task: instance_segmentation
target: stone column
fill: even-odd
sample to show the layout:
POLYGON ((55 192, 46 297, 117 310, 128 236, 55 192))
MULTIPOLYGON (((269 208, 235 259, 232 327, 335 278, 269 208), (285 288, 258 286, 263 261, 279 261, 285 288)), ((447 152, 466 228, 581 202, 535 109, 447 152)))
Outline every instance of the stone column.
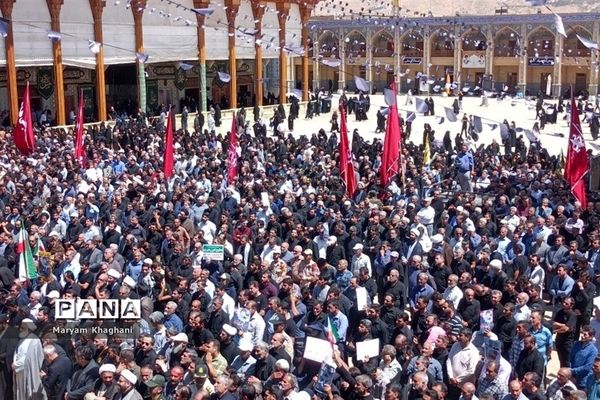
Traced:
POLYGON ((237 108, 237 66, 235 21, 239 8, 240 0, 226 0, 225 4, 227 8, 226 13, 228 25, 228 39, 229 61, 229 73, 231 77, 229 84, 229 107, 232 109, 237 108))
POLYGON ((255 44, 254 42, 255 50, 255 90, 256 104, 262 107, 263 103, 264 94, 263 69, 262 42, 259 41, 262 35, 262 19, 266 6, 266 2, 259 1, 257 2, 252 2, 252 9, 255 27, 255 44))
MULTIPOLYGON (((135 39, 136 53, 144 53, 143 28, 143 13, 146 6, 146 0, 138 0, 139 5, 131 8, 134 20, 135 39)), ((145 66, 143 62, 138 59, 136 60, 137 72, 138 96, 138 105, 144 113, 147 111, 146 94, 146 83, 145 66)))
MULTIPOLYGON (((65 125, 66 121, 66 117, 64 91, 65 91, 63 77, 62 54, 61 40, 52 40, 53 54, 54 86, 56 121, 56 125, 65 125)), ((46 0, 50 15, 51 21, 51 29, 56 32, 60 32, 60 12, 64 0, 46 0)))
POLYGON ((367 62, 366 71, 366 79, 369 84, 369 94, 371 93, 374 85, 373 80, 373 58, 372 54, 373 48, 372 42, 373 38, 373 33, 369 27, 366 34, 366 41, 365 46, 367 62))
MULTIPOLYGON (((10 122, 14 127, 18 122, 18 115, 19 111, 16 66, 14 47, 14 40, 12 28, 12 24, 9 24, 7 35, 4 39, 6 60, 8 97, 9 103, 10 122)), ((12 20, 12 13, 14 0, 0 0, 0 8, 3 18, 10 20, 12 20)))
POLYGON ((522 23, 521 28, 520 36, 521 48, 521 54, 518 75, 518 86, 520 91, 525 94, 527 83, 527 72, 528 58, 527 54, 529 50, 527 40, 527 25, 522 23))
MULTIPOLYGON (((197 45, 199 64, 199 112, 204 112, 208 110, 207 94, 206 65, 206 35, 205 30, 203 27, 205 19, 204 15, 196 14, 197 28, 197 45)), ((210 1, 202 0, 194 0, 194 8, 208 8, 210 4, 210 1)))
POLYGON ((491 39, 488 39, 488 44, 486 50, 486 66, 485 73, 490 76, 493 75, 493 66, 494 56, 493 58, 494 50, 494 37, 491 31, 490 33, 491 39))
MULTIPOLYGON (((394 31, 394 42, 393 46, 394 52, 393 54, 394 58, 394 75, 396 84, 397 92, 400 94, 402 85, 401 82, 401 78, 400 74, 405 71, 401 71, 402 45, 400 38, 400 30, 399 26, 395 26, 394 31)), ((397 13, 394 15, 398 15, 397 13)))
POLYGON ((429 77, 429 73, 431 61, 431 43, 429 27, 426 27, 423 34, 423 71, 422 69, 423 74, 429 77))
POLYGON ((454 81, 457 86, 457 90, 462 90, 461 84, 464 80, 462 76, 462 53, 463 49, 462 44, 463 44, 462 39, 462 33, 457 25, 455 29, 454 50, 454 81))
MULTIPOLYGON (((598 55, 598 51, 593 51, 592 49, 590 60, 590 80, 589 91, 592 96, 598 96, 598 84, 599 66, 598 64, 600 60, 598 55)), ((597 43, 600 41, 600 21, 594 21, 593 25, 592 40, 597 43)))
MULTIPOLYGON (((561 92, 562 76, 563 46, 564 48, 564 36, 558 33, 555 33, 555 41, 554 58, 555 62, 553 70, 552 81, 552 91, 551 93, 553 97, 558 98, 561 92)), ((545 88, 543 90, 545 93, 545 88)))
MULTIPOLYGON (((99 121, 105 121, 107 117, 106 90, 104 58, 104 46, 100 46, 99 51, 96 55, 96 100, 97 116, 99 121)), ((94 23, 94 40, 99 43, 103 43, 103 30, 102 15, 106 2, 103 0, 90 0, 90 5, 92 12, 94 23)))
POLYGON ((277 6, 279 26, 279 69, 280 67, 279 76, 279 87, 280 85, 279 100, 280 104, 286 103, 286 96, 289 91, 288 84, 288 57, 285 50, 286 42, 286 27, 287 17, 289 13, 290 5, 291 4, 278 1, 277 6))
POLYGON ((313 92, 320 88, 320 62, 318 58, 320 46, 321 45, 318 41, 319 37, 317 32, 313 38, 313 92))
POLYGON ((338 48, 340 57, 340 61, 338 83, 338 91, 339 93, 343 92, 346 84, 346 78, 345 74, 346 70, 346 51, 344 31, 340 28, 338 35, 338 48))

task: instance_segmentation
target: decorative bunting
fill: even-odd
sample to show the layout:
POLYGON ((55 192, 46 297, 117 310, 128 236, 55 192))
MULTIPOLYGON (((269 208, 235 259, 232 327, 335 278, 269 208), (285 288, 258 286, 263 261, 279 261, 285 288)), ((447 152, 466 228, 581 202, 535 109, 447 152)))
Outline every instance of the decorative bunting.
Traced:
POLYGON ((89 42, 88 47, 93 54, 98 54, 100 51, 101 45, 102 44, 92 40, 87 41, 89 42))
POLYGON ((229 83, 231 80, 231 76, 228 74, 224 72, 218 71, 217 74, 220 80, 224 83, 229 83))
POLYGON ((416 107, 416 111, 419 113, 426 113, 429 111, 429 107, 425 102, 424 100, 417 97, 418 98, 415 98, 416 107))
POLYGON ((0 35, 3 37, 7 37, 10 27, 10 22, 8 19, 2 18, 0 16, 0 35))
POLYGON ((369 91, 369 86, 368 82, 364 79, 358 76, 354 76, 354 79, 356 87, 360 91, 368 93, 369 91))
POLYGON ((50 30, 48 31, 47 32, 47 37, 53 41, 60 41, 62 38, 62 33, 50 30))
POLYGON ((448 107, 444 107, 446 118, 451 122, 456 122, 458 119, 453 109, 448 107))
POLYGON ((579 40, 586 48, 591 49, 600 50, 600 48, 599 44, 589 39, 578 34, 576 34, 576 35, 579 40))
POLYGON ((525 3, 529 6, 540 6, 545 5, 547 0, 525 0, 525 3))
POLYGON ((386 88, 384 88, 384 98, 386 105, 390 106, 395 105, 396 105, 397 101, 396 96, 396 92, 390 89, 386 88))
POLYGON ((136 57, 138 61, 144 64, 145 63, 148 61, 149 57, 147 54, 143 53, 136 52, 136 57))
POLYGON ((554 13, 555 24, 557 32, 567 38, 566 30, 565 29, 562 19, 558 14, 554 13))
POLYGON ((178 69, 182 69, 184 71, 188 71, 192 69, 193 67, 193 65, 185 63, 186 62, 179 62, 177 65, 178 69))
POLYGON ((191 10, 198 15, 203 16, 209 16, 213 14, 215 10, 214 8, 192 8, 191 10))

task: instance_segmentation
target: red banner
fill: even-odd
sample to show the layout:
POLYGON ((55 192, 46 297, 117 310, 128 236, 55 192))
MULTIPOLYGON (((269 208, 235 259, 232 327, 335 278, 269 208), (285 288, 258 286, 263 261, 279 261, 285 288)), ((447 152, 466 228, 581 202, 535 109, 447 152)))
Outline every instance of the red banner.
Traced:
POLYGON ((84 105, 83 90, 80 90, 79 94, 78 109, 76 120, 75 133, 75 137, 74 154, 75 158, 79 163, 81 167, 86 167, 85 152, 83 141, 84 119, 84 105))
POLYGON ((341 104, 339 108, 340 116, 340 145, 339 149, 340 153, 340 170, 341 176, 346 186, 346 192, 350 197, 354 197, 357 187, 356 179, 352 159, 352 154, 348 139, 348 132, 346 118, 346 113, 344 108, 341 104))
POLYGON ((164 161, 163 170, 165 178, 169 178, 173 175, 174 161, 173 135, 173 120, 172 109, 169 105, 169 110, 167 114, 167 124, 165 136, 165 142, 164 161))
POLYGON ((33 131, 33 125, 31 112, 29 82, 27 82, 23 100, 19 113, 18 121, 13 134, 14 141, 16 146, 21 153, 21 154, 26 155, 33 153, 35 146, 35 139, 33 131))
POLYGON ((587 207, 587 200, 585 186, 583 179, 589 170, 589 162, 584 138, 583 137, 579 115, 574 98, 572 96, 571 101, 570 130, 567 157, 564 176, 569 183, 573 194, 581 204, 584 209, 587 207))
MULTIPOLYGON (((389 112, 387 122, 386 133, 384 143, 380 173, 380 183, 383 188, 387 187, 390 181, 399 171, 398 163, 400 151, 400 144, 402 136, 401 128, 399 124, 398 113, 396 102, 393 102, 389 107, 389 112)), ((396 85, 393 81, 391 88, 394 94, 394 99, 396 96, 396 85)))

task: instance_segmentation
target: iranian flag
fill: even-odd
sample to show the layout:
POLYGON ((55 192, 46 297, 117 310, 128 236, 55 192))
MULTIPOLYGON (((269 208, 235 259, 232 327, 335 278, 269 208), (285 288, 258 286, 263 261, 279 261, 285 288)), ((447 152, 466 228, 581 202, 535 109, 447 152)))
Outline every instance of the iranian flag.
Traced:
POLYGON ((339 337, 336 326, 332 324, 331 320, 328 316, 327 321, 328 321, 327 330, 327 334, 328 340, 331 344, 332 348, 333 348, 335 344, 339 341, 339 337))
POLYGON ((37 272, 36 266, 34 262, 34 258, 32 252, 28 239, 28 234, 25 229, 23 225, 22 225, 20 230, 18 243, 17 246, 17 254, 19 254, 19 278, 29 280, 34 279, 38 277, 37 272))

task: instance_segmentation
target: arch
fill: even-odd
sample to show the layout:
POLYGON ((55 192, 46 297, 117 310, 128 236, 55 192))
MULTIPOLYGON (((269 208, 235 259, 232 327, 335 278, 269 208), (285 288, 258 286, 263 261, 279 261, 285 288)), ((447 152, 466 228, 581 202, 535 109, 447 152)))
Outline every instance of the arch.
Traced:
POLYGON ((346 35, 344 39, 345 45, 345 52, 347 57, 351 58, 366 57, 366 46, 367 42, 364 34, 357 30, 353 30, 346 35))
POLYGON ((549 29, 544 26, 539 26, 533 30, 528 34, 526 43, 527 55, 535 57, 554 57, 555 53, 555 35, 549 29))
POLYGON ((400 40, 402 48, 402 55, 412 57, 423 57, 424 43, 424 39, 422 34, 417 31, 408 31, 401 36, 400 40))
POLYGON ((392 34, 386 29, 383 29, 374 34, 371 41, 372 49, 372 57, 389 57, 393 56, 394 52, 394 39, 392 34))
POLYGON ((498 31, 494 37, 494 57, 515 57, 520 54, 521 46, 521 40, 519 35, 517 31, 510 27, 504 27, 498 31))
POLYGON ((462 44, 463 51, 483 51, 487 49, 488 42, 488 38, 485 33, 480 30, 476 29, 472 29, 467 31, 461 36, 462 44))
POLYGON ((455 43, 454 45, 455 39, 454 35, 449 29, 441 28, 430 34, 431 57, 452 57, 454 54, 455 43))
POLYGON ((324 57, 329 57, 334 56, 339 59, 339 40, 335 32, 328 30, 324 30, 318 37, 318 41, 314 43, 317 46, 316 53, 317 54, 324 57))
POLYGON ((589 30, 582 26, 579 25, 571 27, 567 30, 567 38, 564 39, 563 46, 563 57, 591 57, 591 50, 584 46, 581 42, 576 35, 578 34, 584 37, 591 38, 592 34, 589 30))

